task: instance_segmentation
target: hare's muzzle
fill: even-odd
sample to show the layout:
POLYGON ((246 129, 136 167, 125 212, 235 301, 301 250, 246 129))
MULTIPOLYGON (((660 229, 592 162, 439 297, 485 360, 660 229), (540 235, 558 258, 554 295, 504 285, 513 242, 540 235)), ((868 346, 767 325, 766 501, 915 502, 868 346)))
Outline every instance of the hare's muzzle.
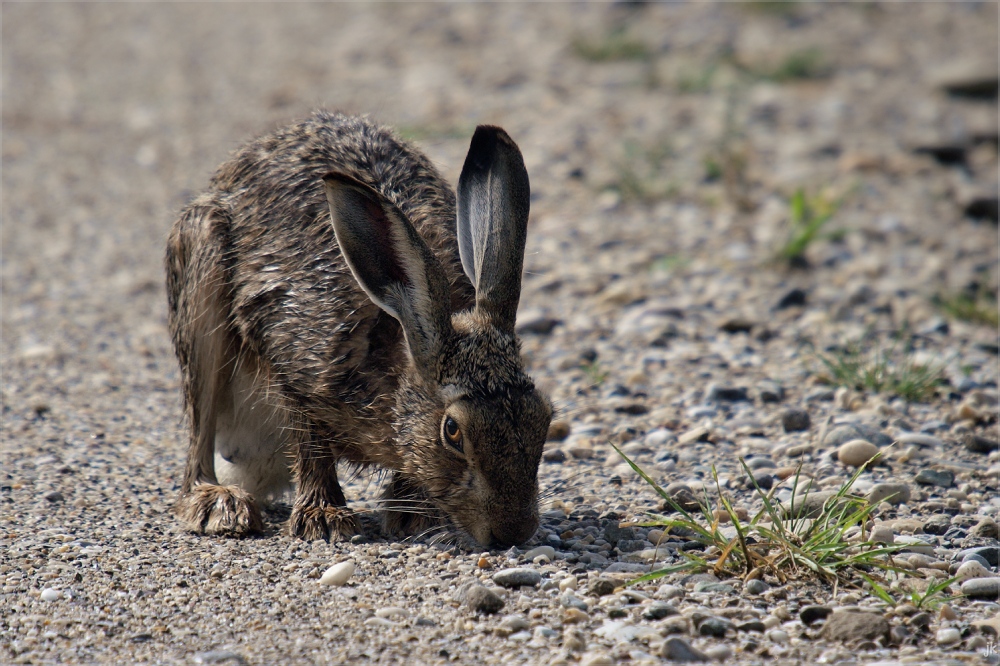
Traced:
POLYGON ((539 524, 539 519, 536 512, 522 515, 509 517, 492 525, 491 530, 492 546, 501 547, 508 547, 514 545, 519 545, 529 540, 537 531, 539 524))

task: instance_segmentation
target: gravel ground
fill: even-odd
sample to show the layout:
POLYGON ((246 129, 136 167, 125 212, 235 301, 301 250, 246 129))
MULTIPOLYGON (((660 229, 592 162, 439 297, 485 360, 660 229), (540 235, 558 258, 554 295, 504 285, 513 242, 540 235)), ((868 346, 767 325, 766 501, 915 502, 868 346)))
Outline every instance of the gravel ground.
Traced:
MULTIPOLYGON (((2 218, 2 507, 0 523, 0 661, 7 663, 642 663, 710 658, 727 663, 997 663, 997 479, 997 326, 950 316, 933 301, 979 285, 994 306, 998 275, 997 188, 997 6, 989 3, 779 7, 759 6, 4 4, 2 10, 3 125, 2 218), (368 519, 368 539, 350 543, 303 542, 284 535, 287 507, 272 508, 264 536, 245 540, 199 537, 181 531, 169 512, 183 473, 185 441, 176 363, 167 336, 161 259, 171 218, 239 142, 319 107, 372 114, 416 141, 454 182, 476 123, 500 123, 520 143, 532 181, 533 201, 520 324, 532 373, 560 407, 559 424, 541 468, 543 527, 526 548, 480 554, 440 543, 390 543, 368 519), (903 603, 893 609, 862 589, 831 588, 809 579, 789 583, 675 576, 620 591, 619 585, 657 562, 676 563, 677 547, 654 549, 659 535, 632 525, 660 506, 657 497, 608 446, 620 445, 672 492, 704 488, 714 465, 735 505, 752 513, 761 506, 741 478, 741 455, 787 499, 795 464, 823 490, 840 486, 853 470, 847 438, 885 447, 887 464, 860 475, 855 491, 903 483, 908 500, 877 509, 876 528, 910 549, 901 557, 929 576, 946 576, 966 560, 964 596, 929 614, 903 603), (818 353, 834 354, 863 337, 898 353, 889 336, 903 330, 910 360, 941 367, 947 382, 923 402, 824 385, 818 353), (797 269, 773 261, 789 224, 789 199, 799 187, 843 202, 827 227, 840 233, 811 242, 797 269)), ((356 475, 345 489, 357 507, 375 497, 380 479, 356 475)))

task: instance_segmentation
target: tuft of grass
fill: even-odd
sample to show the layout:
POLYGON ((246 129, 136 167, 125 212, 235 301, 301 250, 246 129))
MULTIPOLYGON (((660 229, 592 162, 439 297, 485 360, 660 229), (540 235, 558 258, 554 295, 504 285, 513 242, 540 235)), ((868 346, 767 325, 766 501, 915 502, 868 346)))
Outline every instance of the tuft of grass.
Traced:
POLYGON ((577 37, 572 40, 571 46, 575 54, 585 60, 597 63, 634 60, 639 61, 645 61, 651 58, 652 50, 646 43, 627 35, 624 28, 618 28, 609 32, 600 38, 592 39, 577 37))
MULTIPOLYGON (((858 542, 849 541, 845 534, 852 528, 859 527, 863 539, 866 525, 877 505, 849 493, 850 489, 863 471, 878 460, 878 456, 859 468, 824 505, 818 516, 810 520, 797 518, 794 503, 788 509, 773 499, 774 490, 766 493, 754 483, 755 490, 764 505, 748 522, 741 522, 730 501, 722 491, 716 470, 712 467, 718 498, 717 503, 726 514, 735 531, 734 537, 722 533, 719 520, 714 517, 707 491, 698 516, 685 510, 616 446, 611 444, 618 453, 680 517, 654 516, 642 526, 662 528, 667 534, 687 535, 714 551, 710 556, 690 551, 678 551, 684 561, 638 577, 629 584, 654 580, 678 572, 712 572, 720 576, 740 577, 745 580, 768 575, 783 583, 794 579, 818 578, 829 584, 862 586, 862 573, 871 575, 876 571, 919 575, 896 566, 891 557, 904 546, 885 546, 866 540, 858 542)), ((800 476, 797 472, 793 487, 793 497, 798 489, 800 476)), ((754 478, 741 457, 740 462, 749 478, 754 478)))
POLYGON ((814 80, 826 78, 832 74, 833 68, 822 51, 814 47, 791 51, 779 62, 773 66, 740 62, 733 62, 744 74, 753 79, 772 81, 778 83, 786 83, 791 81, 814 80))
POLYGON ((792 15, 798 10, 799 4, 796 0, 753 0, 745 4, 746 8, 764 13, 787 17, 792 15))
POLYGON ((859 343, 852 343, 837 351, 827 354, 815 353, 827 372, 820 376, 821 381, 858 390, 894 394, 910 402, 919 402, 932 397, 943 378, 943 368, 938 365, 925 365, 914 362, 912 350, 897 351, 897 342, 905 336, 903 331, 896 334, 896 340, 885 350, 876 338, 873 346, 867 353, 859 343))
POLYGON ((932 300, 935 305, 948 316, 958 320, 995 327, 1000 327, 1000 315, 997 304, 997 293, 991 291, 977 282, 961 292, 950 294, 937 294, 932 300))
POLYGON ((789 228, 787 238, 778 251, 778 258, 794 266, 802 266, 807 265, 805 254, 811 244, 818 239, 835 237, 837 233, 831 234, 822 234, 823 229, 833 217, 843 202, 821 193, 813 195, 806 193, 804 189, 798 188, 789 201, 789 228))
MULTIPOLYGON (((890 581, 904 577, 923 578, 919 572, 897 566, 892 557, 906 546, 877 544, 866 538, 866 528, 877 505, 850 493, 850 488, 868 467, 878 462, 879 454, 857 469, 813 519, 797 518, 794 503, 788 509, 773 499, 774 489, 766 493, 754 482, 755 491, 762 501, 762 508, 748 521, 742 522, 720 486, 716 469, 711 467, 719 504, 735 530, 735 536, 724 535, 710 508, 711 502, 706 491, 699 516, 686 511, 634 462, 612 443, 612 447, 679 517, 655 515, 641 526, 662 528, 665 533, 695 540, 713 551, 705 555, 690 551, 677 551, 684 561, 634 578, 629 585, 655 580, 674 573, 697 573, 710 571, 717 575, 749 579, 771 576, 783 584, 791 580, 817 580, 830 585, 860 588, 867 582, 875 594, 885 599, 880 592, 894 602, 884 587, 890 581), (850 541, 846 535, 853 528, 860 528, 861 541, 850 541)), ((933 607, 954 580, 930 583, 924 593, 911 595, 915 605, 933 607)), ((793 497, 797 496, 800 476, 798 470, 793 483, 793 497)), ((739 458, 745 473, 753 479, 744 460, 739 458)))
POLYGON ((636 141, 626 141, 623 148, 624 159, 616 165, 616 178, 607 186, 619 192, 623 200, 644 203, 651 203, 673 197, 678 193, 678 186, 667 177, 666 161, 673 155, 673 148, 667 140, 658 140, 642 147, 636 141))
POLYGON ((599 386, 605 382, 609 373, 600 367, 599 361, 595 360, 593 361, 584 363, 581 367, 593 386, 599 386))
POLYGON ((861 575, 869 585, 875 595, 885 603, 894 607, 904 602, 909 602, 918 609, 936 610, 946 602, 958 599, 965 595, 947 595, 950 586, 960 579, 956 577, 930 582, 924 592, 911 591, 908 598, 903 594, 897 599, 888 592, 883 585, 862 573, 861 575))

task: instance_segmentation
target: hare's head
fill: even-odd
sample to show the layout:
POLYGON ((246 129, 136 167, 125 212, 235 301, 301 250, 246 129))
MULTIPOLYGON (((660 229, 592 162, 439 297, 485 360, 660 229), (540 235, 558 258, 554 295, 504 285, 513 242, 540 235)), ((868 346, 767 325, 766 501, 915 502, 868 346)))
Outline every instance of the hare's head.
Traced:
POLYGON ((400 210, 369 186, 335 173, 324 178, 338 243, 357 281, 376 304, 401 322, 411 363, 401 375, 396 408, 397 447, 403 476, 484 546, 518 544, 530 539, 538 527, 537 472, 552 411, 549 401, 535 387, 523 368, 514 326, 519 297, 529 204, 529 184, 520 151, 501 128, 480 126, 474 135, 459 182, 457 224, 459 250, 463 268, 476 290, 476 306, 470 311, 451 314, 449 283, 439 262, 400 210))

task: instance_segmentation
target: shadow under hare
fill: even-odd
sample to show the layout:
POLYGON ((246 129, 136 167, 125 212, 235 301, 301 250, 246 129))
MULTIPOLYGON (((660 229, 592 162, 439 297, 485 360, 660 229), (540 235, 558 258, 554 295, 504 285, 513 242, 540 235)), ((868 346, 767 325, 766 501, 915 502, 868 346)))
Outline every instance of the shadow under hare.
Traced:
POLYGON ((262 529, 259 504, 296 486, 289 531, 305 539, 351 537, 361 526, 347 504, 336 474, 338 460, 391 471, 382 497, 386 532, 416 535, 444 522, 466 531, 482 546, 520 544, 538 529, 537 470, 553 409, 523 370, 515 327, 529 207, 529 182, 518 147, 500 127, 479 126, 475 131, 455 195, 426 157, 390 132, 361 118, 321 112, 246 145, 217 171, 208 190, 184 209, 169 235, 166 260, 170 331, 180 366, 190 433, 188 460, 176 513, 189 528, 200 533, 241 535, 262 529))

